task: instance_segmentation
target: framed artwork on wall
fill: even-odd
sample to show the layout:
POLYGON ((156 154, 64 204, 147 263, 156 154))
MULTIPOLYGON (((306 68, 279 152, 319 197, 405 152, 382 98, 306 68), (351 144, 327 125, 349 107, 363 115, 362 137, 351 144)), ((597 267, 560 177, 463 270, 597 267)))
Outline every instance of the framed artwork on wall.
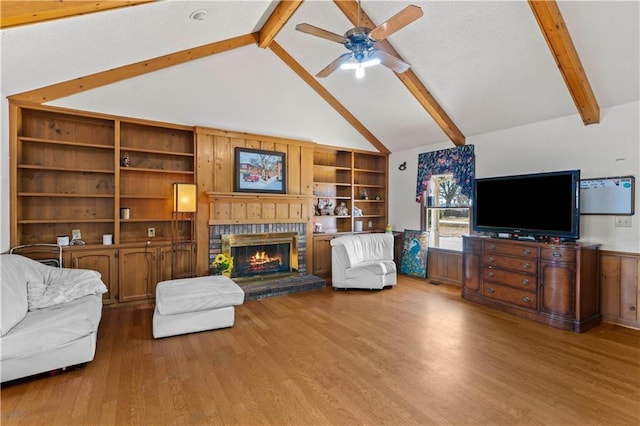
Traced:
POLYGON ((234 192, 278 193, 282 194, 286 193, 286 154, 281 152, 260 150, 240 147, 236 147, 234 159, 234 192))
POLYGON ((402 242, 402 256, 401 260, 400 273, 403 274, 426 278, 427 274, 428 235, 428 232, 416 230, 404 230, 402 242))

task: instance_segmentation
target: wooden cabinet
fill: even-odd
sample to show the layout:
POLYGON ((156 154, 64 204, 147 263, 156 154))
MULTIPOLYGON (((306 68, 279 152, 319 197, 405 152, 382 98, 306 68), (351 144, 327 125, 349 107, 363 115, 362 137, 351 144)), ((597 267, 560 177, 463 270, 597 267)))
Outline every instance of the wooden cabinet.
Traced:
POLYGON ((363 231, 374 232, 383 232, 387 224, 387 157, 376 154, 369 154, 358 152, 354 152, 353 185, 353 205, 362 211, 362 217, 354 217, 354 229, 359 230, 355 223, 361 221, 363 231))
POLYGON ((191 127, 62 110, 50 107, 24 106, 11 103, 11 138, 10 151, 11 179, 10 236, 10 246, 38 243, 55 243, 59 235, 71 235, 73 230, 79 230, 86 245, 64 248, 65 258, 72 267, 94 269, 101 272, 110 292, 104 296, 105 303, 153 297, 157 278, 170 279, 172 268, 183 272, 195 271, 194 215, 186 213, 174 218, 172 205, 173 183, 195 183, 195 135, 191 127), (169 261, 147 267, 147 262, 158 256, 166 258, 173 240, 186 242, 187 250, 180 249, 176 267, 169 261), (103 234, 113 235, 113 245, 103 245, 103 234), (121 209, 128 209, 128 215, 121 215, 121 209), (155 236, 149 237, 151 227, 155 236))
POLYGON ((156 248, 153 248, 145 246, 132 248, 124 248, 119 250, 118 262, 119 272, 119 302, 125 302, 146 299, 153 297, 155 293, 155 286, 157 283, 157 267, 158 252, 156 248))
POLYGON ((38 243, 55 243, 57 235, 70 235, 73 229, 81 229, 83 238, 88 244, 102 244, 102 234, 113 234, 115 223, 114 216, 116 179, 114 162, 115 142, 115 121, 34 109, 19 109, 16 132, 11 135, 11 169, 15 174, 15 183, 11 185, 11 246, 38 243))
POLYGON ((314 236, 313 243, 313 274, 322 278, 330 279, 332 270, 331 267, 332 263, 331 256, 331 247, 330 242, 334 237, 330 235, 324 235, 320 236, 314 236))
POLYGON ((468 236, 464 237, 462 298, 477 302, 556 327, 579 332, 585 331, 600 323, 599 289, 598 280, 598 245, 580 244, 550 244, 468 236))
POLYGON ((76 250, 72 251, 65 251, 65 259, 64 263, 76 269, 88 269, 97 271, 101 274, 101 278, 107 288, 108 292, 103 295, 103 303, 107 304, 114 303, 117 299, 118 280, 117 273, 117 266, 116 253, 114 250, 102 249, 85 249, 80 247, 76 250))
MULTIPOLYGON (((171 241, 173 183, 195 183, 194 158, 194 131, 177 128, 169 128, 135 123, 121 122, 120 127, 120 143, 119 150, 120 158, 119 177, 120 189, 119 198, 120 208, 129 208, 129 219, 120 219, 120 237, 117 242, 125 243, 141 241, 148 238, 148 228, 154 228, 156 240, 171 241)), ((191 216, 180 217, 178 230, 180 239, 193 239, 191 232, 191 216)))
MULTIPOLYGON (((172 203, 172 184, 176 182, 195 183, 195 146, 194 131, 190 127, 108 117, 86 113, 74 113, 46 107, 24 107, 12 105, 12 122, 17 123, 11 134, 11 167, 15 174, 16 185, 12 185, 11 232, 11 246, 34 243, 55 243, 58 235, 70 235, 73 229, 81 230, 83 241, 89 245, 101 245, 103 234, 113 234, 113 244, 147 242, 149 228, 154 228, 154 241, 171 241, 172 203), (120 216, 121 208, 129 209, 128 219, 120 216)), ((178 229, 180 239, 193 240, 192 229, 193 216, 180 217, 178 229)))
POLYGON ((313 273, 324 278, 331 278, 331 253, 330 240, 341 234, 357 232, 384 232, 387 224, 388 211, 387 200, 388 195, 387 188, 388 155, 378 153, 338 149, 326 146, 319 146, 314 149, 313 158, 313 199, 314 209, 313 222, 321 227, 322 232, 313 234, 313 273), (348 208, 348 215, 336 215, 334 209, 342 203, 348 208), (360 216, 354 212, 355 207, 361 211, 360 216))
POLYGON ((384 154, 335 149, 327 147, 319 147, 314 150, 313 183, 314 205, 316 209, 314 217, 314 223, 321 224, 323 232, 333 233, 348 232, 357 232, 362 225, 362 231, 369 232, 384 232, 387 221, 387 181, 388 157, 384 154), (349 214, 342 216, 334 214, 335 207, 342 203, 347 207, 349 214), (355 216, 354 207, 362 212, 361 216, 355 216), (330 208, 325 207, 330 204, 330 208))

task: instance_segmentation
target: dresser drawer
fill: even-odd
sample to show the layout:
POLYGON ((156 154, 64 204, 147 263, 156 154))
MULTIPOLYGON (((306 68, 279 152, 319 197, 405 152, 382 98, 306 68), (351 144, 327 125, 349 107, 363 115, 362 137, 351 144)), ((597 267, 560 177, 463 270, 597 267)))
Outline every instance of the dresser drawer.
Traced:
POLYGON ((488 298, 528 308, 535 310, 537 309, 537 302, 536 293, 523 290, 516 289, 498 284, 492 283, 485 283, 483 286, 483 295, 488 298))
POLYGON ((515 256, 537 259, 538 257, 538 247, 535 245, 520 244, 511 242, 503 242, 492 240, 484 242, 484 249, 485 253, 515 256))
POLYGON ((543 247, 541 250, 541 259, 549 261, 555 261, 562 262, 575 263, 576 257, 576 252, 574 248, 568 247, 555 247, 551 246, 549 247, 543 247))
POLYGON ((493 268, 483 268, 483 279, 485 283, 489 282, 502 284, 530 291, 536 291, 537 287, 537 276, 535 275, 526 274, 493 268))
POLYGON ((501 256, 489 254, 485 254, 483 257, 483 263, 485 267, 493 267, 506 269, 533 274, 537 274, 537 261, 532 259, 506 256, 501 256))

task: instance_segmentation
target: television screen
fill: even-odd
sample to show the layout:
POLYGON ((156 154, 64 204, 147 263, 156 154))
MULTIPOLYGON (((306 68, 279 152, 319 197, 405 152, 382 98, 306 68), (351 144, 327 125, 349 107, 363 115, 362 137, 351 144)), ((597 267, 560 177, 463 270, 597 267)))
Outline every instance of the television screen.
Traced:
POLYGON ((579 190, 580 170, 565 171, 476 179, 474 183, 473 212, 473 230, 478 232, 499 233, 506 233, 512 235, 539 237, 558 237, 566 239, 579 239, 579 190))

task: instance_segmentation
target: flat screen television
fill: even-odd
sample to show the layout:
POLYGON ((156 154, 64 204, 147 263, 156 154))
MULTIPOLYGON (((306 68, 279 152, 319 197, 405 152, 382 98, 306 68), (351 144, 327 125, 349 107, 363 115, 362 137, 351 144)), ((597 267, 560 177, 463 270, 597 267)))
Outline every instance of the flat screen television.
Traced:
POLYGON ((579 193, 580 171, 575 170, 475 179, 472 204, 472 229, 477 232, 492 233, 496 236, 541 239, 545 237, 556 237, 566 240, 574 240, 579 238, 579 193))

